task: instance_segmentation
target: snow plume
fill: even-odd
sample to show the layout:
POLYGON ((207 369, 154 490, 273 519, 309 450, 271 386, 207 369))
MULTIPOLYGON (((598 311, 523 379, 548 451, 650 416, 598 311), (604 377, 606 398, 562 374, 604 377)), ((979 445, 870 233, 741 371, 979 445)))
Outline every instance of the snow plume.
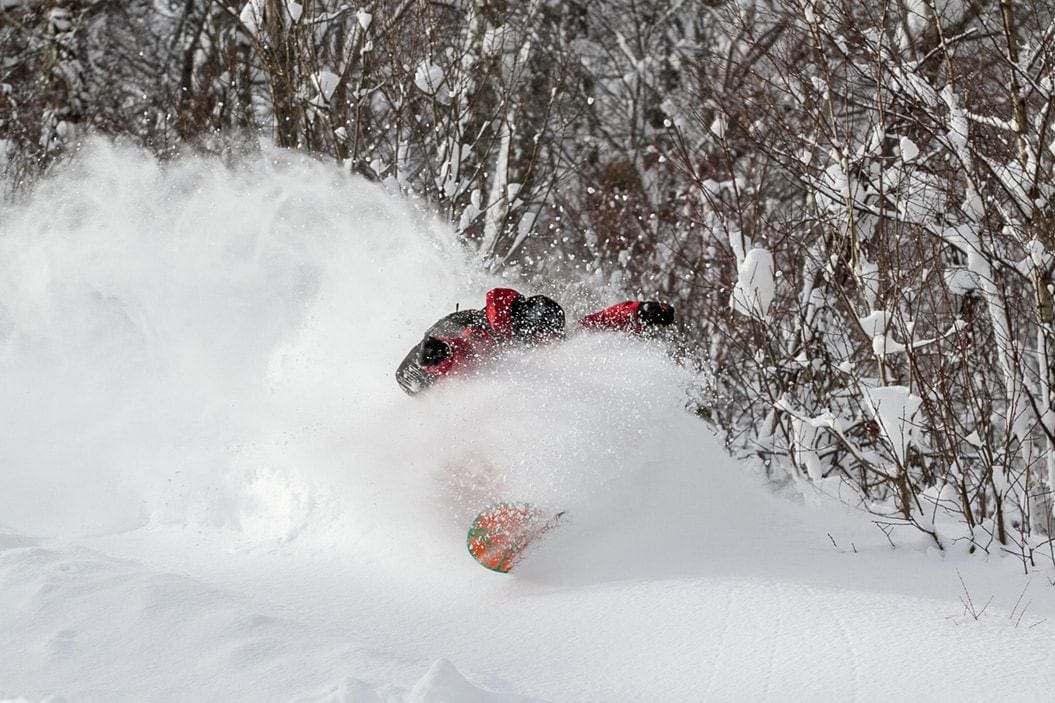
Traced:
POLYGON ((326 445, 341 442, 357 416, 400 399, 391 372, 429 317, 477 297, 483 282, 471 274, 449 233, 421 220, 377 189, 308 160, 270 152, 230 170, 213 161, 189 159, 162 167, 139 153, 96 144, 80 155, 72 166, 38 187, 23 206, 6 206, 0 216, 0 416, 0 508, 4 522, 40 532, 122 530, 152 519, 236 525, 257 519, 282 536, 322 501, 309 485, 313 468, 354 462, 353 452, 384 450, 385 440, 359 435, 343 440, 343 454, 326 445))
POLYGON ((438 516, 413 525, 426 533, 442 522, 463 531, 465 516, 506 489, 519 498, 567 505, 634 476, 647 462, 649 417, 683 415, 685 379, 657 346, 612 335, 583 335, 551 349, 512 356, 469 382, 454 380, 415 400, 402 395, 393 378, 394 368, 428 325, 457 306, 478 307, 493 280, 469 268, 452 232, 416 215, 406 204, 322 164, 276 152, 252 158, 231 169, 209 160, 187 159, 163 167, 133 151, 96 144, 19 206, 6 205, 0 219, 0 455, 2 521, 36 533, 96 533, 130 529, 146 523, 189 524, 233 530, 254 539, 292 539, 312 525, 324 530, 335 519, 357 519, 366 530, 406 507, 438 516))

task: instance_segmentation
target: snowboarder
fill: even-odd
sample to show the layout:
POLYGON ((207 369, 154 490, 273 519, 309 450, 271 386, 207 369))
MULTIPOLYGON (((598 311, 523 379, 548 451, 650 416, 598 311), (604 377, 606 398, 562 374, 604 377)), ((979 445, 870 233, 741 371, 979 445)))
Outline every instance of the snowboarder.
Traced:
MULTIPOLYGON (((398 368, 396 378, 401 388, 410 395, 415 395, 443 378, 468 372, 482 359, 490 358, 502 348, 514 345, 537 345, 563 338, 565 334, 565 314, 560 305, 552 299, 542 295, 527 297, 510 288, 496 288, 487 292, 485 308, 457 311, 442 318, 429 328, 421 342, 413 347, 398 368)), ((642 334, 652 329, 673 324, 675 311, 671 305, 654 301, 625 301, 586 316, 578 322, 578 328, 620 331, 630 334, 642 334)))

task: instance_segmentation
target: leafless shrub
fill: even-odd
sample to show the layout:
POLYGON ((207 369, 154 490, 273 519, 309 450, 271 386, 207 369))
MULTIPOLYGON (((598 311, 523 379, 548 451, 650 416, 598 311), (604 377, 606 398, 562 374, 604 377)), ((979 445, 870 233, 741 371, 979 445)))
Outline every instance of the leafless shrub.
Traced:
MULTIPOLYGON (((676 159, 698 191, 697 218, 717 249, 727 249, 725 270, 733 272, 751 246, 766 250, 776 263, 775 298, 761 314, 744 315, 722 305, 701 313, 696 323, 727 343, 713 354, 717 416, 734 448, 756 453, 795 480, 851 487, 864 506, 926 531, 940 547, 961 539, 980 549, 1013 549, 1029 567, 1050 529, 1055 475, 1051 298, 1055 261, 1048 202, 1053 190, 1050 134, 1052 37, 1050 11, 1004 2, 993 8, 970 5, 916 14, 897 2, 866 8, 803 2, 793 8, 752 4, 751 14, 729 7, 728 25, 749 50, 728 53, 729 71, 741 77, 739 91, 707 96, 727 125, 716 128, 704 114, 680 131, 676 159), (701 164, 699 153, 718 155, 701 164)), ((712 275, 709 280, 726 294, 738 282, 712 275)))

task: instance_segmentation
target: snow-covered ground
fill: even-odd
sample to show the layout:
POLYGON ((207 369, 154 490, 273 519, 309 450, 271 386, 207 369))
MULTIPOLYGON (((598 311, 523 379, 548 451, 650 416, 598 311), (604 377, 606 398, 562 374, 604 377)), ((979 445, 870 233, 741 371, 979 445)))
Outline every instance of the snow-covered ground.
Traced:
MULTIPOLYGON (((373 185, 335 175, 330 166, 269 154, 230 171, 216 162, 189 158, 161 167, 141 154, 100 144, 37 189, 28 201, 0 209, 0 652, 0 700, 562 701, 829 700, 1050 700, 1055 689, 1055 573, 1024 574, 1017 559, 937 552, 908 531, 894 534, 895 550, 869 519, 809 493, 802 500, 776 495, 745 468, 726 458, 705 425, 684 411, 687 376, 655 343, 587 333, 534 353, 514 355, 472 380, 451 382, 416 400, 401 394, 393 369, 427 324, 456 306, 477 306, 491 280, 459 253, 448 230, 373 185), (498 497, 567 509, 568 521, 541 543, 514 575, 497 575, 476 565, 464 551, 464 533, 473 512, 498 497)), ((569 309, 583 313, 594 303, 566 294, 569 309)))

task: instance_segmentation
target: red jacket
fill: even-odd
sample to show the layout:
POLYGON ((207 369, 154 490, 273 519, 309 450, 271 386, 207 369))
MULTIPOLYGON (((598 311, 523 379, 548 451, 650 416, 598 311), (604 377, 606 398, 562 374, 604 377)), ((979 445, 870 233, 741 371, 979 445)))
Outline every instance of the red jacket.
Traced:
MULTIPOLYGON (((481 310, 467 310, 453 313, 440 320, 429 329, 421 343, 414 347, 397 370, 396 377, 403 389, 413 395, 443 378, 467 373, 476 367, 481 360, 489 359, 503 347, 518 343, 513 331, 512 310, 515 301, 522 298, 521 294, 510 288, 494 288, 486 294, 485 307, 481 310)), ((586 316, 577 323, 581 329, 619 331, 630 334, 640 334, 653 325, 641 315, 643 301, 625 301, 586 316)), ((669 310, 669 320, 654 324, 668 324, 673 318, 673 308, 656 303, 650 303, 669 310)))

